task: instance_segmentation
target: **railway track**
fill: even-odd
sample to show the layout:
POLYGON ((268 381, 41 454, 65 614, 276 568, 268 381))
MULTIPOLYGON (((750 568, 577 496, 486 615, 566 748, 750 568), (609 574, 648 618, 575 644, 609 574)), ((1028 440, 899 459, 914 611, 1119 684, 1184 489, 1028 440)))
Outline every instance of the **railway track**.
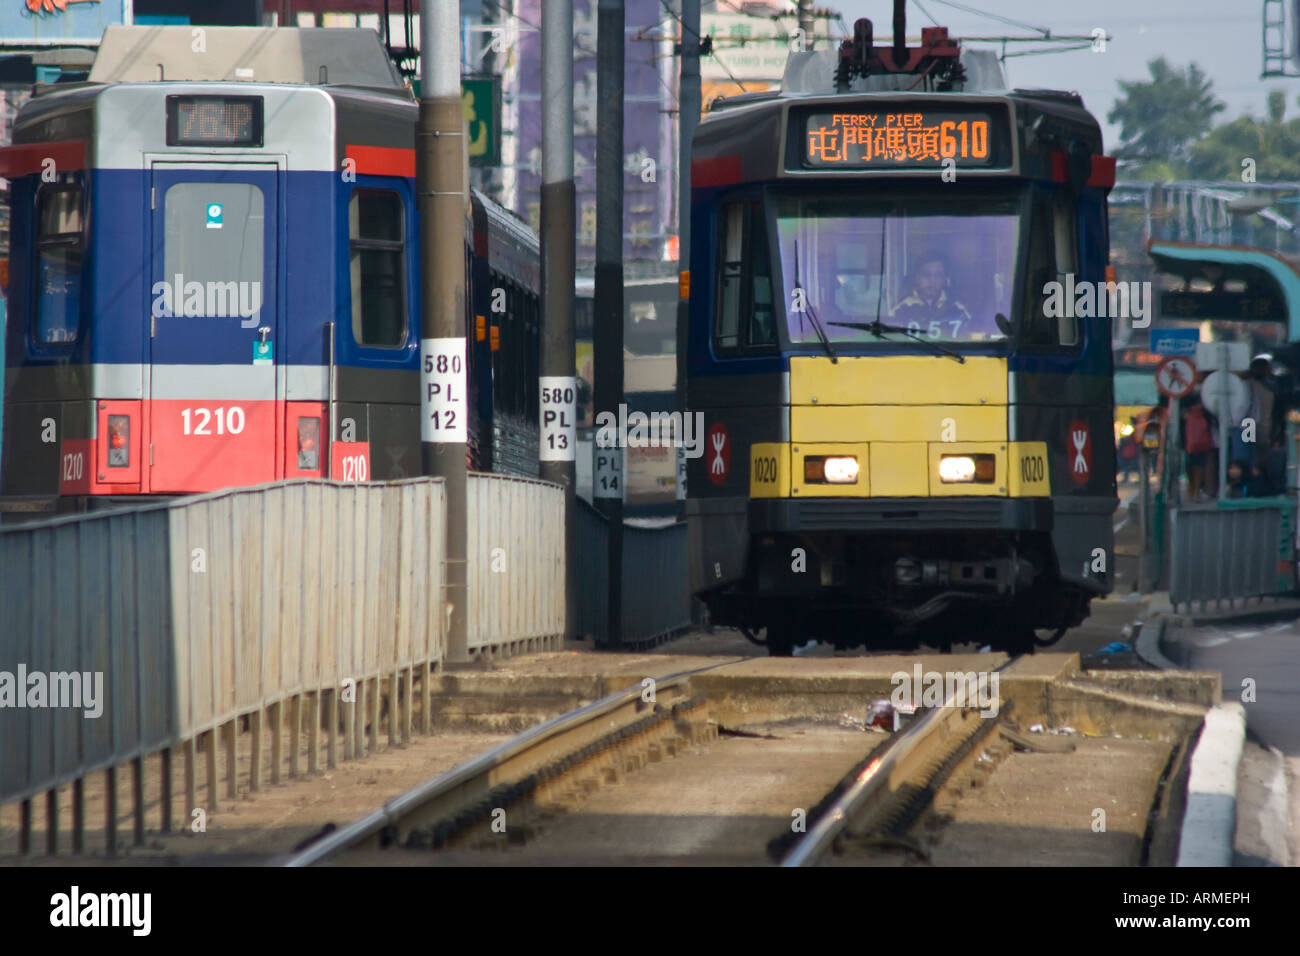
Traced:
POLYGON ((319 840, 284 862, 286 866, 297 867, 336 861, 348 853, 393 848, 448 850, 469 845, 489 834, 504 834, 509 842, 524 843, 551 807, 676 753, 679 748, 705 742, 716 735, 716 726, 707 721, 702 698, 688 696, 689 671, 654 680, 652 694, 638 684, 548 721, 402 795, 366 817, 319 840))
POLYGON ((205 831, 150 835, 148 845, 96 863, 211 863, 408 866, 605 864, 880 865, 1071 862, 1080 865, 1137 865, 1169 859, 1169 842, 1154 835, 1182 814, 1170 805, 1202 716, 1220 689, 1208 676, 1081 668, 1074 654, 1042 654, 1008 660, 999 655, 967 654, 781 659, 545 654, 440 678, 432 700, 434 733, 376 753, 255 794, 247 789, 209 814, 205 831), (869 727, 874 706, 912 671, 958 678, 997 678, 991 711, 967 689, 968 707, 943 696, 914 698, 925 706, 893 733, 869 727))
MULTIPOLYGON (((806 867, 821 864, 833 853, 842 852, 847 839, 883 842, 925 854, 919 845, 907 839, 907 831, 958 767, 969 758, 976 747, 1007 719, 1014 702, 1002 700, 995 713, 987 715, 950 693, 941 707, 926 712, 865 760, 826 800, 803 839, 784 838, 771 848, 774 855, 789 847, 781 856, 782 867, 806 867)), ((1014 729, 1009 730, 1025 744, 1033 745, 1014 729)), ((1015 657, 996 670, 1003 671, 1015 662, 1015 657)))
POLYGON ((778 661, 730 661, 640 682, 534 728, 396 798, 362 819, 323 836, 282 862, 288 865, 570 865, 583 863, 801 866, 960 863, 1018 852, 1046 853, 1070 841, 1079 863, 1130 865, 1163 860, 1151 833, 1174 818, 1167 805, 1180 769, 1196 704, 1155 702, 1135 676, 1106 677, 1107 686, 1041 655, 1008 660, 994 671, 1006 692, 991 713, 950 693, 895 732, 863 733, 862 714, 881 686, 849 674, 830 676, 839 664, 798 665, 816 673, 793 678, 778 661), (1098 837, 1095 813, 1110 812, 1110 832, 1098 837), (1017 844, 1006 836, 1019 828, 1028 836, 1017 844))

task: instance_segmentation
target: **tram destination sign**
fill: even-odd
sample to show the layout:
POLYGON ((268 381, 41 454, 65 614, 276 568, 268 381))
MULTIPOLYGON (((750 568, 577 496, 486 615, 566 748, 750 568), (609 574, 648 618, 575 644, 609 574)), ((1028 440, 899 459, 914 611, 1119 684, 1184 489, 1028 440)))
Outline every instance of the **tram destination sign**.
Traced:
POLYGON ((938 168, 951 159, 959 167, 979 168, 1005 164, 999 161, 1007 138, 1006 114, 1000 111, 915 108, 865 108, 816 110, 806 114, 802 128, 801 165, 805 168, 885 169, 938 168))
POLYGON ((1266 293, 1254 292, 1216 292, 1166 291, 1161 294, 1161 309, 1164 316, 1172 318, 1287 321, 1287 315, 1282 303, 1277 297, 1266 293))

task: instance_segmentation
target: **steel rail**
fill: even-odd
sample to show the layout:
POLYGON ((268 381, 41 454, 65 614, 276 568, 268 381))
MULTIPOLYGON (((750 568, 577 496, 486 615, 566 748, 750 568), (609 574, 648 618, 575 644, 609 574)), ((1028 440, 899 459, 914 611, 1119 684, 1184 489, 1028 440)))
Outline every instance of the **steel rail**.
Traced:
MULTIPOLYGON (((898 775, 905 775, 943 749, 951 741, 961 742, 971 737, 967 725, 983 720, 998 721, 997 714, 983 719, 973 706, 957 706, 958 691, 946 697, 942 706, 925 714, 911 726, 885 743, 881 752, 861 770, 853 781, 826 809, 811 826, 807 833, 781 860, 781 867, 804 867, 814 865, 833 848, 834 844, 889 786, 898 775)), ((995 670, 1001 671, 1015 662, 1013 658, 995 670)))
MULTIPOLYGON (((277 865, 288 867, 311 866, 370 841, 376 841, 385 829, 411 822, 413 818, 438 813, 429 809, 477 783, 498 783, 504 780, 491 780, 494 774, 532 754, 542 763, 547 759, 542 753, 559 745, 566 750, 576 749, 588 741, 572 742, 566 738, 589 736, 596 739, 622 726, 600 726, 599 722, 625 708, 633 706, 632 717, 640 713, 644 687, 640 682, 531 728, 490 750, 403 793, 364 817, 335 831, 290 857, 281 859, 277 865)), ((737 659, 653 678, 656 698, 667 690, 684 699, 683 687, 692 675, 742 661, 737 659)))

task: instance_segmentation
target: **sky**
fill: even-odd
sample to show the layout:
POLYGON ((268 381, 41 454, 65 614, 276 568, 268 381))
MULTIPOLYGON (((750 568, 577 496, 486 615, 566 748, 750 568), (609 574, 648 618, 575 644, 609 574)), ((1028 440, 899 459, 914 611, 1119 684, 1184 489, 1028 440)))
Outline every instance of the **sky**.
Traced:
MULTIPOLYGON (((1107 152, 1118 144, 1118 128, 1104 119, 1119 95, 1118 80, 1148 79, 1147 61, 1163 55, 1175 67, 1194 62, 1212 79, 1214 93, 1227 107, 1216 119, 1221 123, 1247 112, 1263 117, 1269 88, 1287 92, 1288 117, 1300 116, 1300 78, 1260 78, 1263 65, 1263 0, 966 0, 960 5, 1051 30, 1054 35, 1091 34, 1096 27, 1104 28, 1109 38, 1105 52, 1080 51, 1008 58, 1005 67, 1013 86, 1076 90, 1101 124, 1107 152)), ((1029 36, 1032 31, 954 8, 941 0, 908 0, 908 35, 917 36, 921 27, 933 24, 925 11, 955 36, 1029 36)), ((857 17, 872 18, 878 44, 892 36, 892 0, 820 0, 816 5, 840 10, 848 31, 857 17)))

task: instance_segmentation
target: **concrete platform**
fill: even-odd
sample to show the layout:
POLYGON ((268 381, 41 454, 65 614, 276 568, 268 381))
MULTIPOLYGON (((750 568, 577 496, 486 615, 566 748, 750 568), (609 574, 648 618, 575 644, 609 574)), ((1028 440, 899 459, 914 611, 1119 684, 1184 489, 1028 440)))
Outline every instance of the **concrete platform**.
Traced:
POLYGON ((1257 607, 1213 610, 1192 614, 1173 614, 1165 595, 1153 599, 1146 643, 1155 643, 1159 655, 1174 666, 1220 673, 1224 700, 1241 709, 1244 715, 1234 752, 1240 755, 1234 773, 1224 772, 1213 788, 1231 799, 1236 824, 1231 856, 1236 865, 1300 865, 1300 619, 1300 600, 1278 600, 1257 607))

